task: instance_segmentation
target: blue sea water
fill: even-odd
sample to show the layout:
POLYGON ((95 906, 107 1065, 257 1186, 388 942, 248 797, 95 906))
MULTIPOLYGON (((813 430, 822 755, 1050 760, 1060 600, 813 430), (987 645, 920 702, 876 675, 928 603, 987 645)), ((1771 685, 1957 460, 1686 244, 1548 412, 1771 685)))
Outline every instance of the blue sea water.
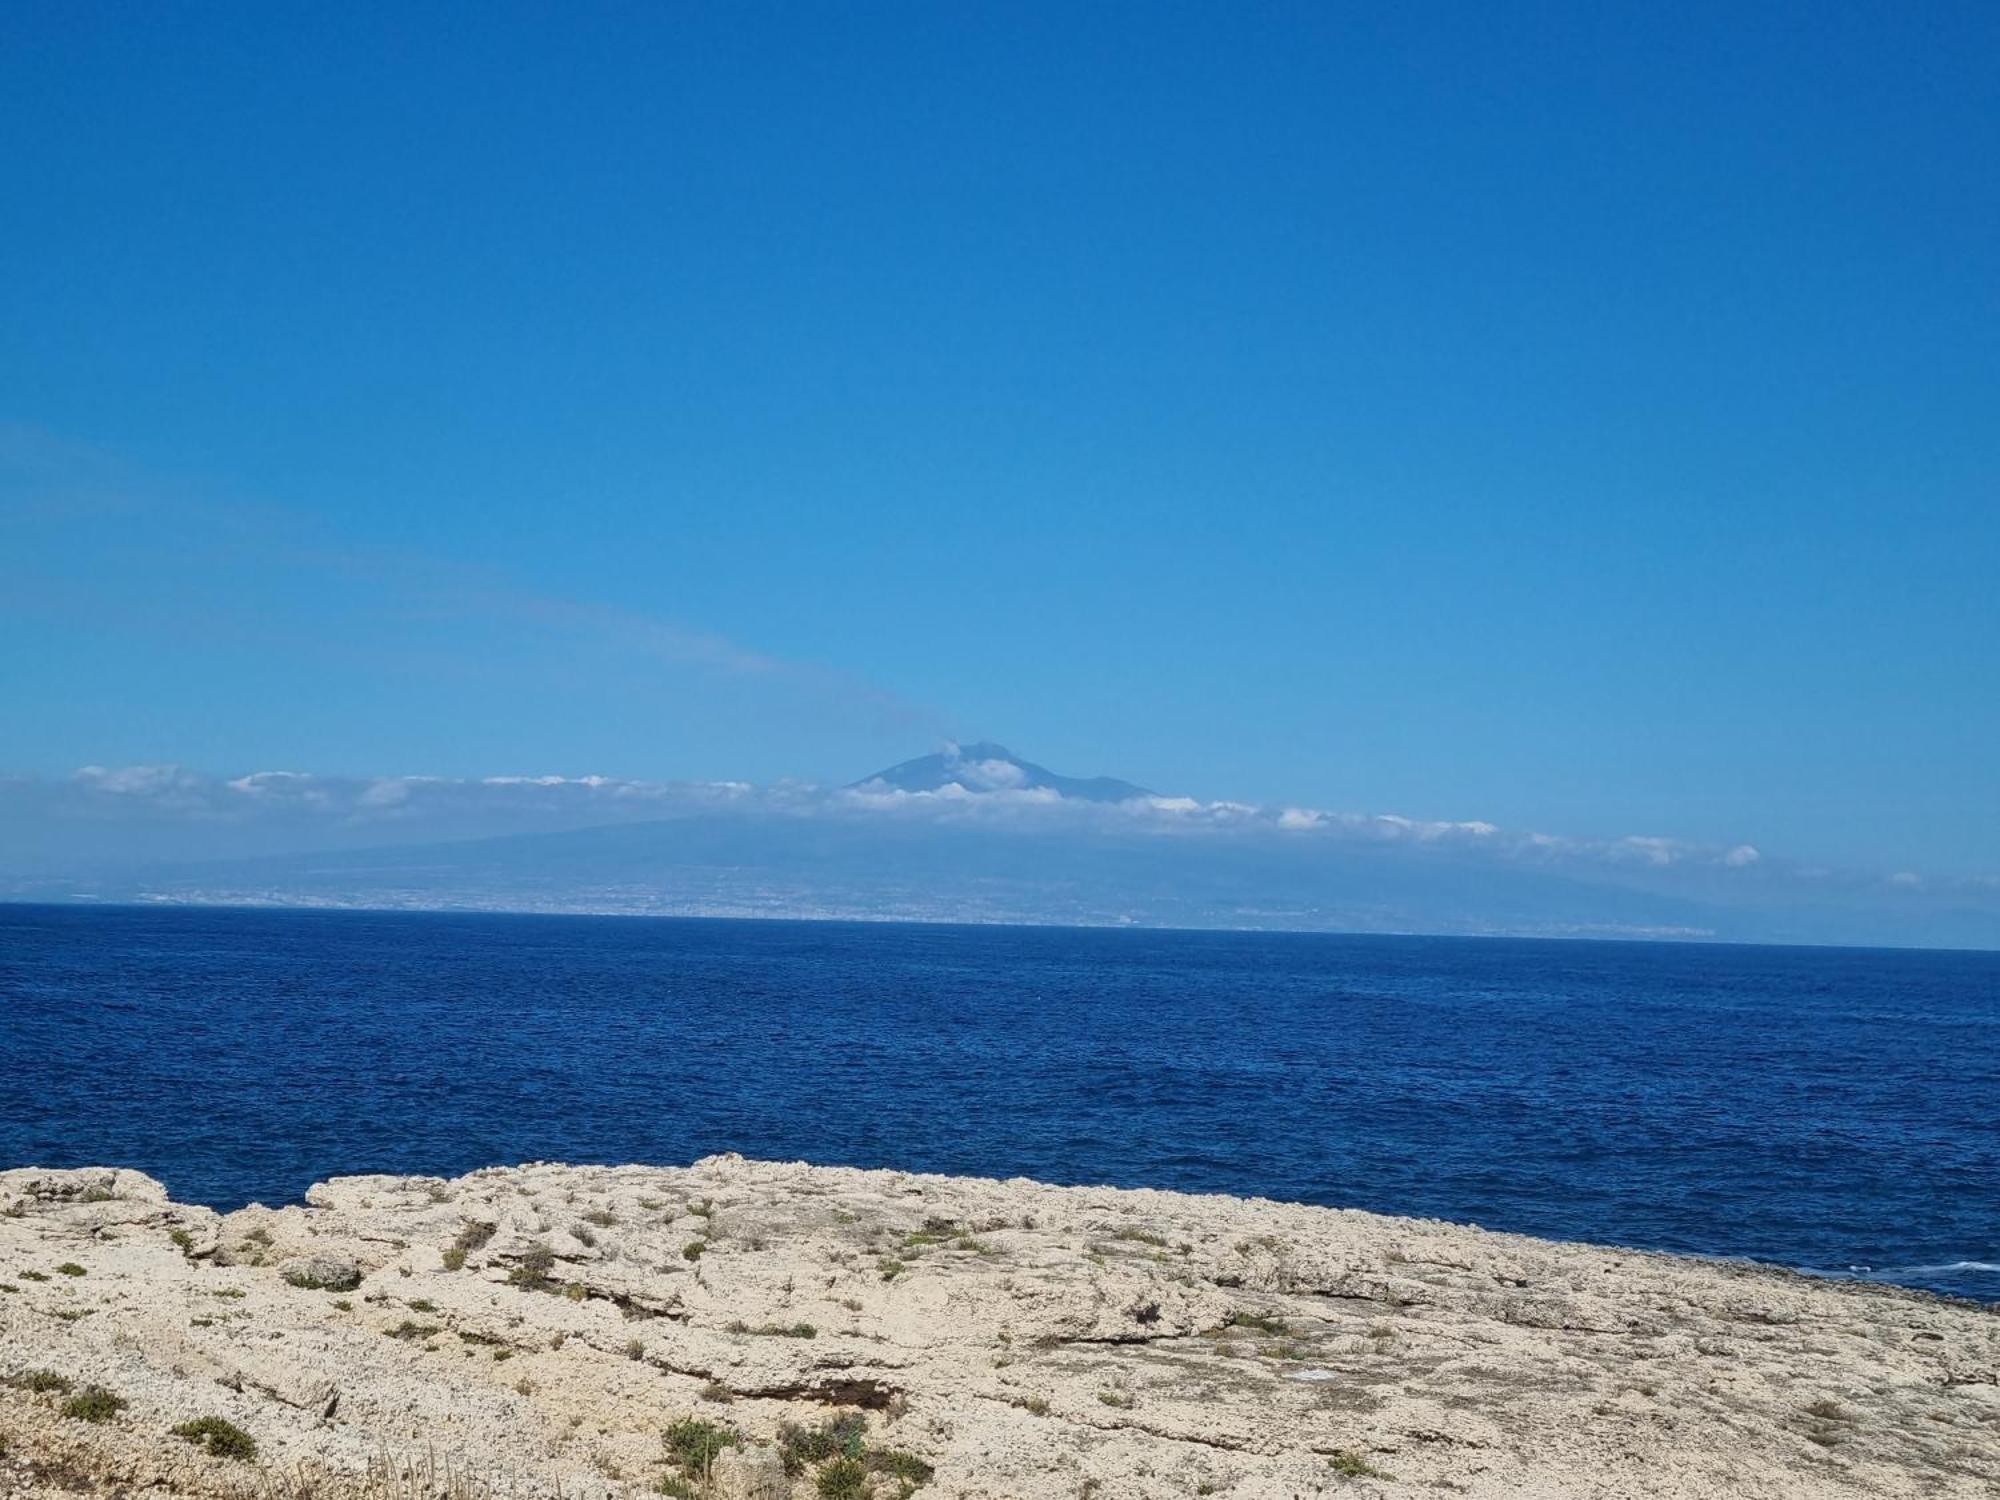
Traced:
POLYGON ((1643 944, 528 916, 0 906, 0 1165, 120 1163, 160 1176, 177 1197, 222 1206, 295 1200, 317 1178, 360 1171, 445 1173, 529 1159, 684 1162, 707 1152, 1258 1195, 1468 1221, 1526 1233, 1762 1260, 2000 1300, 2000 954, 1643 944))

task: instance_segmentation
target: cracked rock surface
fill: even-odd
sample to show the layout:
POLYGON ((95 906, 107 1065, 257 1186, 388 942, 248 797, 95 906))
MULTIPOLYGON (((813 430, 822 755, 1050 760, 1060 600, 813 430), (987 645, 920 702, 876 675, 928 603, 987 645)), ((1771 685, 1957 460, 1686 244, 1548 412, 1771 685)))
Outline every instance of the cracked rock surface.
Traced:
POLYGON ((315 1185, 303 1206, 215 1212, 174 1203, 153 1178, 111 1168, 0 1172, 0 1494, 557 1495, 573 1500, 659 1492, 782 1500, 820 1495, 838 1458, 773 1448, 786 1423, 811 1429, 848 1414, 851 1495, 993 1500, 1448 1495, 1500 1500, 1546 1497, 1991 1497, 2000 1491, 2000 1317, 1989 1309, 1881 1286, 1822 1282, 1750 1266, 1534 1240, 1441 1223, 1251 1200, 766 1163, 727 1155, 682 1168, 530 1165, 438 1179, 364 1175, 315 1185), (255 1458, 215 1456, 170 1429, 214 1415, 255 1440, 255 1458), (692 1418, 735 1444, 698 1469, 677 1461, 662 1434, 692 1418), (93 1384, 126 1402, 99 1421, 64 1414, 66 1400, 93 1384))

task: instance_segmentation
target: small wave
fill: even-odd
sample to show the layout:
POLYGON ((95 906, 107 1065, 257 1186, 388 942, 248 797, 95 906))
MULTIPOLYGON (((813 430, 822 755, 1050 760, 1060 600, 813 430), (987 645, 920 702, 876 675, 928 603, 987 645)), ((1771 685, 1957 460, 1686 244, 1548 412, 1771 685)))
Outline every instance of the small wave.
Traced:
POLYGON ((1980 1260, 1962 1260, 1942 1264, 1887 1268, 1875 1274, 1894 1276, 1943 1275, 1969 1273, 2000 1273, 2000 1263, 1980 1260))

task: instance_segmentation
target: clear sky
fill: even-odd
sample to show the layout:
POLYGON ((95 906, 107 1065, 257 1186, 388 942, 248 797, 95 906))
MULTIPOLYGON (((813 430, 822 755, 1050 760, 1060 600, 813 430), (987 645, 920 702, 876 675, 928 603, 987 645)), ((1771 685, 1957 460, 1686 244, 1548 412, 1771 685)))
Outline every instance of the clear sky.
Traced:
POLYGON ((849 779, 955 736, 996 738, 1064 772, 1117 774, 1164 791, 1493 822, 1589 837, 1668 835, 1873 868, 1990 872, 2000 864, 2000 17, 1992 4, 1285 6, 1281 5, 12 6, 0 36, 0 771, 175 762, 208 770, 849 779))

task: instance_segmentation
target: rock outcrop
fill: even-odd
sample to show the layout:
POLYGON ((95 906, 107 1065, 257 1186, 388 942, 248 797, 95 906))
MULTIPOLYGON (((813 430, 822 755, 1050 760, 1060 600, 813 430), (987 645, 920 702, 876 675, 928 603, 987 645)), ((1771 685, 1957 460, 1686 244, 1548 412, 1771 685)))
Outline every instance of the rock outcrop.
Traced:
POLYGON ((1459 1226, 1260 1201, 715 1159, 680 1168, 529 1165, 442 1179, 349 1176, 313 1187, 305 1205, 218 1214, 173 1202, 154 1179, 116 1169, 0 1172, 0 1494, 92 1492, 320 1497, 684 1494, 764 1500, 827 1496, 1004 1500, 1451 1494, 1481 1500, 1993 1496, 2000 1487, 2000 1318, 1992 1310, 1881 1286, 1822 1282, 1762 1268, 1528 1239, 1459 1226))

